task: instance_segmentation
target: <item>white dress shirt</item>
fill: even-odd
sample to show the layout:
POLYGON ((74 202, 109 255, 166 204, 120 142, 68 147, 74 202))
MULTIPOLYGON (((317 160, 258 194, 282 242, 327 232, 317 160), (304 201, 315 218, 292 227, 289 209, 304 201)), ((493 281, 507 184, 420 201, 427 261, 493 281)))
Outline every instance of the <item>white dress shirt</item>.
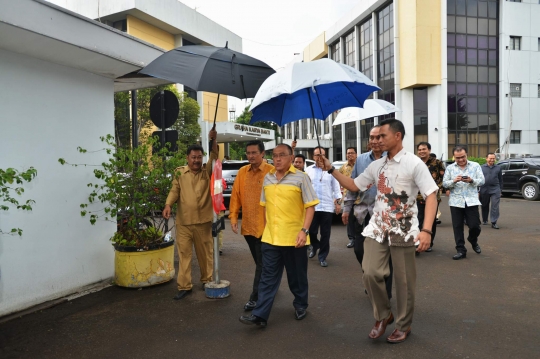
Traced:
POLYGON ((342 198, 341 189, 338 181, 330 174, 315 165, 307 167, 306 172, 310 177, 314 189, 320 202, 315 208, 315 211, 326 212, 335 212, 335 207, 334 200, 342 198))

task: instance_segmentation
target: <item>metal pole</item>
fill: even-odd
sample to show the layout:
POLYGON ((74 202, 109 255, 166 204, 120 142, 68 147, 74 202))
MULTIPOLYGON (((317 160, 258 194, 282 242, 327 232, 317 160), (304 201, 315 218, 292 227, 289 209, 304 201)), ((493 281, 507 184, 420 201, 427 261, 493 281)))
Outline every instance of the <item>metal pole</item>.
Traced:
MULTIPOLYGON (((219 231, 214 232, 213 242, 214 246, 213 255, 213 277, 214 283, 219 284, 220 284, 219 271, 219 231)), ((218 221, 218 215, 213 209, 213 224, 215 225, 218 221)), ((212 169, 216 168, 215 167, 216 160, 212 160, 212 169)), ((211 186, 215 185, 211 182, 211 186)))
POLYGON ((164 101, 165 95, 164 91, 162 89, 160 98, 161 102, 161 122, 160 120, 161 126, 161 149, 165 148, 165 141, 166 143, 165 136, 165 105, 164 101))
POLYGON ((137 104, 137 90, 132 90, 131 92, 132 100, 131 104, 132 120, 132 148, 134 149, 138 147, 138 128, 137 109, 138 105, 137 104))

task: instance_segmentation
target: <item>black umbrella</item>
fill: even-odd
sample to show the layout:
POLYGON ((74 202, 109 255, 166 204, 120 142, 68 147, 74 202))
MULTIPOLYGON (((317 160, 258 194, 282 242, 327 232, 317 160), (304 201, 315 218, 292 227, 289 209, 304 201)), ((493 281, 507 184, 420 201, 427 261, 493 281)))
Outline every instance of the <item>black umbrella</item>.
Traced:
MULTIPOLYGON (((228 48, 227 43, 225 47, 221 48, 211 46, 197 45, 184 46, 171 50, 157 58, 139 72, 139 73, 185 85, 197 91, 206 91, 218 94, 218 102, 220 93, 240 98, 253 98, 264 80, 276 72, 269 65, 259 60, 228 48)), ((216 119, 217 109, 214 118, 214 125, 216 119)))

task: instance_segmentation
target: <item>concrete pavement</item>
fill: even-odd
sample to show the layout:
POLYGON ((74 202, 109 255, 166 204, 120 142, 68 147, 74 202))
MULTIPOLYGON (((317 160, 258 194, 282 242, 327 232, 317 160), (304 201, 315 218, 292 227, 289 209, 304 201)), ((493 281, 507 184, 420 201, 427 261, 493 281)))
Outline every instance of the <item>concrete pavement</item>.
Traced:
MULTIPOLYGON (((352 250, 345 247, 347 241, 345 227, 336 222, 332 230, 331 247, 327 268, 321 268, 315 258, 309 261, 310 306, 305 320, 296 322, 285 275, 266 329, 243 325, 238 320, 250 292, 254 267, 248 248, 243 238, 227 229, 225 233, 221 272, 222 278, 231 281, 231 297, 220 300, 206 299, 200 284, 195 285, 192 294, 182 301, 171 300, 177 290, 175 281, 142 290, 133 290, 111 287, 57 306, 0 324, 0 358, 138 358, 161 357, 204 358, 355 358, 363 356, 382 358, 531 358, 540 356, 539 345, 540 335, 535 324, 540 317, 540 202, 531 202, 515 197, 501 200, 500 231, 483 225, 479 242, 483 252, 479 256, 469 249, 466 260, 452 261, 455 251, 449 211, 445 197, 441 206, 443 223, 439 226, 433 252, 417 256, 418 274, 416 308, 411 334, 406 342, 396 345, 387 344, 384 338, 391 333, 392 324, 383 338, 373 341, 366 337, 374 322, 371 307, 361 281, 361 271, 352 250)), ((198 280, 199 270, 195 259, 193 271, 194 279, 198 280)))

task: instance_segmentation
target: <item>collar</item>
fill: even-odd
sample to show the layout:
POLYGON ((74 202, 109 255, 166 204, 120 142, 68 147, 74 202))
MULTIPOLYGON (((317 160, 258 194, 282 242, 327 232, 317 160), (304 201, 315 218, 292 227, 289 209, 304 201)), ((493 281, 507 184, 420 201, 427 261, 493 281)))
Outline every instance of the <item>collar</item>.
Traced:
POLYGON ((407 153, 404 147, 391 159, 399 163, 404 155, 407 153))
MULTIPOLYGON (((374 161, 376 160, 375 158, 372 150, 368 151, 370 159, 374 161)), ((384 157, 388 154, 387 153, 386 151, 383 151, 380 158, 384 157)))
MULTIPOLYGON (((291 164, 289 168, 285 174, 285 176, 288 172, 295 173, 297 172, 297 169, 291 164)), ((274 176, 277 171, 275 167, 276 166, 272 166, 272 169, 270 169, 269 173, 273 174, 274 176)))
MULTIPOLYGON (((265 167, 269 165, 271 165, 264 161, 259 165, 259 166, 257 171, 262 170, 264 170, 265 167)), ((249 171, 253 171, 253 168, 251 164, 250 163, 248 170, 249 171)))

